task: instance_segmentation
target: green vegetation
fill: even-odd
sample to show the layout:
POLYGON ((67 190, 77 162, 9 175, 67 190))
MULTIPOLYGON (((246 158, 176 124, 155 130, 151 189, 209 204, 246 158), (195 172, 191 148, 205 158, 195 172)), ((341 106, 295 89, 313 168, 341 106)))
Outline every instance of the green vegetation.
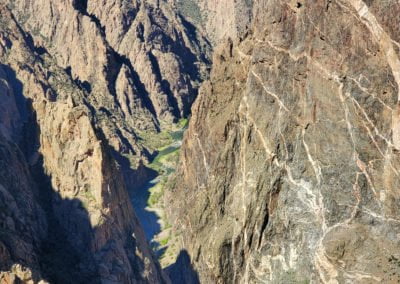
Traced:
MULTIPOLYGON (((150 194, 147 200, 147 207, 152 209, 158 216, 161 222, 161 231, 151 242, 152 248, 158 255, 161 247, 166 248, 165 252, 158 259, 162 259, 165 267, 175 260, 177 253, 176 244, 178 237, 172 234, 171 230, 172 226, 167 218, 164 211, 164 197, 165 189, 171 185, 176 183, 176 179, 173 174, 178 163, 181 143, 184 131, 187 127, 188 123, 188 119, 181 119, 175 124, 162 125, 163 131, 159 133, 153 132, 144 132, 138 133, 142 143, 147 147, 157 152, 157 154, 151 162, 146 166, 158 172, 157 182, 152 187, 148 189, 150 194)), ((131 164, 133 161, 127 156, 131 164)))
POLYGON ((159 133, 142 131, 138 133, 140 138, 141 139, 143 144, 150 148, 154 150, 157 150, 173 142, 173 139, 169 131, 163 130, 165 131, 163 131, 159 133))
POLYGON ((181 128, 186 128, 188 126, 188 122, 189 122, 188 118, 182 118, 178 121, 177 125, 181 128))
POLYGON ((164 187, 165 183, 166 182, 162 181, 157 184, 157 185, 150 189, 150 196, 148 200, 148 206, 151 207, 155 207, 160 201, 164 193, 164 187))
POLYGON ((80 193, 80 195, 84 198, 79 198, 82 204, 83 208, 87 211, 89 211, 89 205, 90 205, 95 208, 98 208, 97 202, 89 187, 87 186, 89 185, 85 185, 83 190, 80 193))
POLYGON ((162 246, 166 246, 170 240, 170 236, 168 236, 168 237, 159 241, 159 244, 162 246))
POLYGON ((167 173, 171 173, 171 169, 173 173, 173 171, 175 164, 177 161, 179 154, 179 147, 174 146, 170 146, 161 150, 157 156, 155 158, 149 165, 149 167, 155 170, 161 174, 167 173))
POLYGON ((179 122, 172 126, 165 126, 166 130, 160 133, 139 133, 142 140, 147 146, 150 145, 153 149, 158 151, 158 154, 148 166, 159 173, 158 182, 153 186, 149 190, 150 195, 147 201, 147 206, 154 209, 161 220, 161 233, 155 236, 153 250, 157 253, 161 247, 167 248, 165 252, 159 256, 159 259, 164 259, 165 264, 167 265, 176 258, 176 253, 173 247, 177 237, 172 235, 171 230, 172 225, 169 223, 167 218, 163 211, 164 205, 163 197, 164 197, 165 188, 170 185, 170 179, 174 180, 172 173, 174 172, 178 162, 181 142, 183 138, 183 133, 188 123, 188 119, 181 119, 179 122))
POLYGON ((172 225, 171 224, 166 221, 168 220, 164 220, 164 230, 166 230, 172 228, 172 225))

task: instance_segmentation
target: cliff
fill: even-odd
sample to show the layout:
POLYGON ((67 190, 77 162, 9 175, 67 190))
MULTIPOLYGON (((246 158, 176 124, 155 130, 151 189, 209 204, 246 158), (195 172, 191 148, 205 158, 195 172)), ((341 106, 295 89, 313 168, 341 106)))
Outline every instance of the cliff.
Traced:
POLYGON ((147 136, 156 134, 181 118, 189 116, 191 104, 195 99, 200 82, 207 76, 208 58, 210 47, 204 37, 197 33, 196 28, 173 10, 163 1, 135 1, 129 2, 120 0, 111 2, 63 0, 59 1, 33 1, 17 0, 9 3, 20 25, 30 34, 35 45, 52 57, 55 63, 66 71, 74 82, 85 92, 88 101, 96 114, 96 118, 103 128, 105 137, 114 150, 115 157, 127 173, 123 160, 130 159, 133 168, 137 168, 151 160, 154 149, 146 144, 147 136))
POLYGON ((254 3, 251 24, 245 37, 226 40, 215 49, 210 80, 204 83, 192 110, 192 116, 182 149, 180 169, 171 183, 166 202, 172 204, 169 214, 198 273, 202 283, 394 283, 400 280, 399 211, 399 174, 400 166, 398 129, 399 115, 400 74, 398 17, 400 8, 398 1, 280 1, 270 0, 254 3))
POLYGON ((242 38, 246 36, 247 32, 250 28, 253 8, 253 0, 238 0, 234 1, 224 0, 202 0, 198 1, 192 0, 170 0, 179 12, 190 20, 199 28, 203 30, 214 46, 218 45, 222 40, 229 38, 242 38))
POLYGON ((2 166, 0 179, 1 201, 1 270, 0 279, 2 283, 36 283, 41 279, 56 283, 140 283, 144 282, 161 283, 164 277, 148 246, 142 230, 132 208, 122 175, 113 158, 111 149, 86 94, 64 69, 59 67, 51 56, 35 45, 29 34, 25 33, 8 8, 1 6, 0 45, 1 64, 0 68, 2 97, 0 121, 1 154, 0 159, 2 166))
POLYGON ((396 283, 400 281, 400 59, 399 1, 323 0, 310 1, 274 0, 199 1, 187 0, 113 0, 52 0, 48 1, 8 0, 0 3, 0 283, 396 283), (163 270, 149 245, 139 220, 131 205, 134 200, 143 212, 151 202, 156 208, 144 227, 152 228, 162 245, 158 253, 169 253, 161 264, 168 266, 163 270), (180 150, 180 139, 189 115, 190 121, 180 150), (180 156, 178 170, 173 174, 178 152, 180 156))

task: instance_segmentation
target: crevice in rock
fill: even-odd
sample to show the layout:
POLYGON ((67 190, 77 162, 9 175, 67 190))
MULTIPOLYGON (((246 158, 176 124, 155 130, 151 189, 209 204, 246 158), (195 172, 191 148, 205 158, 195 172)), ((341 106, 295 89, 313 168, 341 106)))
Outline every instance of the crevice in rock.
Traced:
POLYGON ((78 11, 83 14, 87 14, 88 0, 73 0, 72 3, 73 7, 78 11))
POLYGON ((262 238, 269 221, 269 216, 268 212, 265 212, 265 213, 262 223, 261 227, 260 232, 258 243, 258 247, 259 249, 262 241, 262 238))
POLYGON ((103 38, 105 39, 105 27, 101 25, 101 23, 99 19, 94 15, 89 13, 87 9, 88 7, 88 0, 74 0, 72 3, 73 6, 75 10, 76 10, 83 15, 88 17, 92 20, 91 21, 95 23, 99 30, 103 38))
POLYGON ((173 107, 173 113, 179 120, 180 116, 179 110, 178 103, 171 90, 170 85, 168 81, 163 79, 157 59, 152 53, 153 52, 149 52, 148 55, 154 71, 158 81, 161 82, 161 87, 164 92, 167 96, 168 101, 169 105, 173 107))
MULTIPOLYGON (((101 21, 94 15, 88 13, 87 8, 88 7, 87 0, 74 0, 73 3, 73 7, 80 13, 85 16, 89 17, 91 21, 95 23, 107 48, 107 52, 110 59, 108 63, 106 79, 108 83, 109 92, 113 95, 115 103, 121 108, 119 101, 117 100, 116 89, 116 81, 123 65, 127 66, 130 72, 131 77, 139 93, 141 99, 144 105, 149 111, 152 115, 154 119, 157 131, 159 131, 159 123, 155 109, 152 102, 149 97, 149 94, 144 85, 141 81, 139 76, 135 70, 130 60, 126 56, 119 53, 113 48, 111 46, 107 40, 105 31, 105 27, 101 25, 101 21)), ((82 88, 91 90, 91 86, 85 83, 87 82, 83 82, 79 84, 82 88)))
POLYGON ((64 70, 70 78, 75 84, 80 89, 85 91, 89 94, 91 93, 92 89, 92 88, 91 84, 87 81, 82 81, 78 78, 74 79, 72 76, 72 70, 70 66, 64 69, 64 70))
POLYGON ((117 65, 116 67, 118 71, 116 74, 111 75, 109 79, 110 84, 110 91, 115 97, 116 95, 115 86, 118 75, 123 65, 129 68, 128 69, 135 86, 137 89, 141 99, 144 105, 150 112, 153 116, 155 120, 157 129, 159 132, 159 124, 156 112, 152 102, 149 96, 149 94, 141 80, 139 75, 134 68, 130 60, 124 55, 119 54, 115 50, 110 47, 112 54, 116 61, 117 65))

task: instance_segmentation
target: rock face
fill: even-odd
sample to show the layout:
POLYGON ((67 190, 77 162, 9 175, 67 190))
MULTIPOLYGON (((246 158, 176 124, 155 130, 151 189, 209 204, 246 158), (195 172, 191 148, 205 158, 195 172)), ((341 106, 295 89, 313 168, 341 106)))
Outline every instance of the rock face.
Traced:
POLYGON ((163 1, 87 1, 64 0, 60 1, 37 1, 19 0, 10 1, 10 5, 21 25, 32 35, 35 45, 50 54, 57 65, 65 69, 78 86, 87 94, 87 99, 96 112, 96 118, 103 127, 105 136, 117 154, 134 156, 134 163, 137 168, 142 157, 145 161, 149 158, 149 152, 140 140, 140 132, 157 132, 166 124, 188 115, 193 101, 196 96, 199 83, 207 74, 208 53, 209 47, 207 43, 196 31, 193 27, 177 14, 163 1))
POLYGON ((239 0, 235 1, 227 0, 202 0, 198 1, 192 0, 173 0, 174 3, 178 10, 204 30, 208 37, 214 44, 218 44, 222 40, 228 38, 243 38, 246 34, 250 26, 253 4, 253 0, 239 0))
POLYGON ((207 75, 210 44, 190 24, 164 1, 80 1, 74 0, 48 1, 10 0, 0 3, 0 162, 2 166, 0 177, 0 283, 10 283, 48 281, 56 283, 159 283, 168 282, 152 253, 133 210, 127 188, 134 189, 147 180, 150 174, 145 166, 153 156, 154 148, 148 142, 170 124, 188 116, 200 83, 207 75))
POLYGON ((1 167, 0 176, 0 233, 0 283, 13 283, 18 279, 25 281, 33 280, 37 282, 41 279, 40 270, 40 266, 38 254, 40 250, 39 244, 46 239, 47 221, 43 211, 35 200, 39 193, 29 172, 28 166, 19 148, 13 143, 0 134, 0 163, 1 167), (18 263, 14 262, 18 259, 18 263))
POLYGON ((354 283, 398 283, 400 278, 400 5, 397 1, 327 0, 305 1, 280 0, 194 1, 190 0, 150 1, 100 0, 7 0, 0 3, 0 283, 354 283), (183 143, 178 172, 167 183, 164 199, 174 238, 183 240, 177 261, 163 272, 151 251, 131 204, 128 192, 146 182, 152 174, 145 166, 152 160, 163 130, 191 113, 192 117, 183 143), (214 47, 212 74, 199 90, 200 83, 208 77, 210 41, 214 47))
POLYGON ((215 50, 210 80, 202 85, 182 148, 180 169, 169 192, 170 215, 178 231, 182 231, 183 247, 188 251, 202 283, 394 283, 400 281, 400 193, 399 118, 400 70, 399 16, 400 4, 396 1, 361 1, 357 0, 309 1, 270 0, 254 3, 251 27, 246 38, 226 41, 215 50))
POLYGON ((143 232, 133 211, 121 172, 112 156, 112 149, 104 134, 109 128, 103 126, 85 88, 65 70, 59 67, 52 56, 36 45, 28 33, 23 30, 9 9, 1 4, 0 41, 0 79, 1 99, 0 130, 0 233, 0 283, 36 283, 43 279, 55 283, 161 283, 166 281, 146 242, 143 232))

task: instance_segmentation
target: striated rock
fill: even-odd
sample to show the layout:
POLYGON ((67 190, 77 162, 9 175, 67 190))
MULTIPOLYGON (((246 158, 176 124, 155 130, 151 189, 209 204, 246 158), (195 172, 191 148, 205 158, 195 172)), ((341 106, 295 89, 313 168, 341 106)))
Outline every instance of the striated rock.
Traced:
POLYGON ((227 38, 241 38, 245 37, 247 32, 250 27, 254 0, 239 0, 235 1, 207 0, 196 1, 192 0, 173 0, 177 10, 190 19, 198 26, 203 28, 205 32, 214 44, 215 45, 227 38))
POLYGON ((400 260, 399 180, 400 160, 399 155, 398 106, 400 83, 398 12, 399 2, 357 1, 350 0, 330 1, 269 1, 254 3, 252 26, 244 40, 225 41, 215 50, 211 78, 202 87, 192 110, 193 114, 181 153, 181 165, 165 202, 170 205, 169 214, 177 232, 182 232, 183 248, 188 251, 202 283, 394 283, 400 281, 400 260))

